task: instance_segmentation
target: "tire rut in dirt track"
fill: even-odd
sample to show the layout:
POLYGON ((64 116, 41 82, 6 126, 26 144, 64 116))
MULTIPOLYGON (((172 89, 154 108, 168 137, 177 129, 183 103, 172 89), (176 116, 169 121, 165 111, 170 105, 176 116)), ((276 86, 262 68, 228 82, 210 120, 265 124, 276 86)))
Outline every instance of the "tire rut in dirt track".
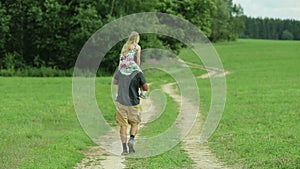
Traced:
MULTIPOLYGON (((126 168, 125 163, 124 165, 125 157, 117 155, 115 155, 106 151, 102 148, 99 146, 94 146, 87 150, 81 152, 85 155, 85 158, 73 168, 76 169, 122 169, 126 168)), ((142 123, 139 128, 142 128, 151 118, 151 114, 155 114, 154 113, 156 110, 152 103, 151 99, 144 99, 146 100, 141 100, 142 110, 142 123)), ((118 127, 114 127, 113 131, 114 130, 118 131, 119 129, 118 127)))
MULTIPOLYGON (((183 141, 183 147, 187 152, 189 156, 195 163, 193 168, 198 169, 227 169, 212 153, 209 147, 203 143, 200 142, 201 122, 201 117, 199 114, 190 132, 187 136, 183 141)), ((96 146, 82 152, 86 156, 74 169, 106 169, 115 168, 122 169, 126 167, 123 163, 126 159, 124 157, 112 154, 107 152, 100 147, 96 146)), ((173 83, 170 83, 162 86, 162 90, 169 95, 180 105, 181 97, 177 94, 175 92, 173 88, 173 83)), ((144 114, 143 119, 143 123, 147 123, 150 118, 149 114, 151 114, 147 108, 143 107, 144 110, 147 110, 148 115, 144 114)), ((150 99, 145 99, 147 100, 140 104, 144 105, 142 106, 147 106, 152 105, 150 99)), ((153 106, 151 111, 156 111, 153 106)), ((189 105, 190 108, 193 109, 193 105, 189 105)), ((143 126, 144 124, 140 125, 143 126)))
MULTIPOLYGON (((195 163, 192 168, 199 169, 229 169, 217 159, 206 144, 200 142, 201 126, 202 123, 200 114, 199 114, 196 119, 194 125, 189 133, 183 141, 183 147, 187 152, 189 156, 195 163)), ((182 98, 177 94, 176 94, 173 88, 173 84, 167 84, 162 87, 163 91, 172 97, 178 104, 179 105, 181 105, 181 101, 185 103, 189 103, 182 100, 186 98, 182 98)), ((185 106, 190 108, 191 110, 195 109, 192 104, 187 106, 185 106)), ((183 113, 187 113, 185 112, 180 112, 183 113)))

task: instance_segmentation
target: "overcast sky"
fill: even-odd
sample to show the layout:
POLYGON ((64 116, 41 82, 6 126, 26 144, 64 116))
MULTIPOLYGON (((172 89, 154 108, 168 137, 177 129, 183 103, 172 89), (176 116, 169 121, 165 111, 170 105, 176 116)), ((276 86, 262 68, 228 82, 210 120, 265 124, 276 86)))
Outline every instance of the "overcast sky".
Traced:
POLYGON ((238 4, 240 4, 244 10, 244 14, 248 16, 255 17, 260 17, 264 18, 265 17, 274 18, 289 19, 293 19, 300 20, 300 0, 233 0, 233 3, 238 4))

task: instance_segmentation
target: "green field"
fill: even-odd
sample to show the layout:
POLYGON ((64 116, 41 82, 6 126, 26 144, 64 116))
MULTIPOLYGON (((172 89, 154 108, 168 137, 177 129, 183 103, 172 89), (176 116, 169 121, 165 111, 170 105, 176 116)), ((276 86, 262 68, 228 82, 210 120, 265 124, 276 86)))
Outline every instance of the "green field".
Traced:
POLYGON ((299 102, 300 94, 300 41, 290 41, 250 40, 240 40, 237 42, 216 44, 216 48, 221 56, 225 69, 233 72, 227 78, 227 98, 226 107, 220 124, 212 139, 210 144, 219 157, 230 164, 241 165, 245 168, 300 168, 300 106, 299 102))
MULTIPOLYGON (((236 42, 214 44, 219 54, 225 69, 232 73, 226 77, 227 85, 227 97, 225 110, 218 128, 210 140, 209 145, 220 160, 235 168, 300 168, 300 130, 300 87, 300 42, 294 41, 246 40, 240 40, 236 42)), ((14 77, 8 78, 0 77, 0 117, 1 121, 0 126, 0 168, 71 168, 84 157, 78 150, 86 149, 93 144, 87 135, 83 132, 77 119, 72 100, 72 78, 24 78, 14 77)), ((135 168, 145 167, 150 168, 181 168, 192 163, 180 145, 161 155, 149 158, 136 160, 127 160, 128 167, 135 168)), ((96 85, 97 99, 100 103, 111 97, 109 92, 110 88, 111 77, 97 78, 96 85)), ((210 88, 208 79, 197 79, 201 96, 201 108, 203 112, 207 111, 210 103, 210 88)), ((105 107, 100 106, 106 119, 113 124, 113 104, 109 103, 105 107)), ((183 49, 179 57, 187 61, 199 62, 188 49, 183 49)), ((149 81, 157 81, 153 88, 159 88, 160 84, 166 83, 161 77, 148 74, 149 81)), ((200 70, 192 69, 195 74, 204 73, 200 70)), ((169 104, 174 105, 176 104, 170 99, 169 104)), ((152 135, 145 129, 144 134, 152 135)), ((154 129, 158 125, 152 125, 154 129)))

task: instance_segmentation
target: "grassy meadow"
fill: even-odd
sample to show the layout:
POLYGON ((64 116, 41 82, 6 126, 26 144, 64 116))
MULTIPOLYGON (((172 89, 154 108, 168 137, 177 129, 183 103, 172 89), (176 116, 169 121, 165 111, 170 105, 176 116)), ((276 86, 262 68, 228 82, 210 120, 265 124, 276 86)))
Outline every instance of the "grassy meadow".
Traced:
MULTIPOLYGON (((214 45, 219 54, 225 69, 232 73, 226 77, 227 85, 227 97, 225 110, 218 128, 209 141, 210 147, 220 160, 235 168, 300 168, 300 131, 300 101, 300 41, 239 40, 235 42, 217 43, 214 45)), ((40 78, 0 77, 0 89, 1 93, 0 102, 0 168, 73 168, 84 156, 79 151, 94 145, 82 129, 77 119, 72 100, 72 78, 40 78)), ((179 143, 175 148, 163 154, 153 157, 142 159, 126 159, 126 165, 130 168, 181 168, 188 167, 193 163, 179 143)), ((99 106, 105 118, 113 125, 115 108, 111 100, 110 88, 111 77, 96 78, 96 95, 99 106)), ((160 120, 172 121, 176 113, 168 117, 169 112, 175 112, 177 105, 172 99, 168 98, 168 107, 158 121, 150 124, 140 133, 144 135, 152 135, 160 132, 169 126, 160 126, 160 120)), ((210 104, 210 86, 209 79, 197 79, 201 98, 201 112, 207 112, 210 104)), ((171 78, 158 72, 150 73, 145 72, 149 82, 156 82, 151 86, 151 90, 158 88, 163 84, 170 82, 171 78)), ((183 60, 201 64, 200 60, 196 58, 189 49, 182 49, 180 56, 183 60)), ((191 69, 195 75, 206 73, 202 70, 191 69)))
POLYGON ((225 110, 219 127, 212 138, 210 144, 213 150, 217 153, 218 157, 230 164, 244 168, 300 168, 300 130, 300 104, 299 100, 300 96, 300 41, 294 41, 249 40, 239 40, 238 42, 228 43, 218 43, 215 46, 222 59, 225 69, 233 72, 226 78, 227 84, 227 98, 225 110))
POLYGON ((6 169, 13 168, 72 168, 75 162, 84 157, 77 150, 86 149, 88 145, 94 145, 83 131, 78 122, 73 106, 71 90, 72 88, 72 82, 71 78, 26 78, 12 77, 10 78, 0 78, 0 89, 1 93, 0 102, 0 129, 0 168, 6 169))

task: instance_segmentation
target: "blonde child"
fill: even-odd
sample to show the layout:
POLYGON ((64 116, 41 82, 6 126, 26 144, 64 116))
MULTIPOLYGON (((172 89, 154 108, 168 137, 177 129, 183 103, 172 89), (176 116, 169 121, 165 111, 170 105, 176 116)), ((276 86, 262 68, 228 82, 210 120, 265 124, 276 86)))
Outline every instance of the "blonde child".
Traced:
MULTIPOLYGON (((142 72, 141 67, 140 69, 141 57, 141 48, 139 44, 140 37, 138 33, 139 32, 132 31, 126 43, 123 45, 122 50, 120 56, 119 69, 121 73, 125 75, 129 75, 135 71, 139 71, 142 72)), ((140 89, 140 97, 145 99, 147 97, 141 87, 140 89)))

